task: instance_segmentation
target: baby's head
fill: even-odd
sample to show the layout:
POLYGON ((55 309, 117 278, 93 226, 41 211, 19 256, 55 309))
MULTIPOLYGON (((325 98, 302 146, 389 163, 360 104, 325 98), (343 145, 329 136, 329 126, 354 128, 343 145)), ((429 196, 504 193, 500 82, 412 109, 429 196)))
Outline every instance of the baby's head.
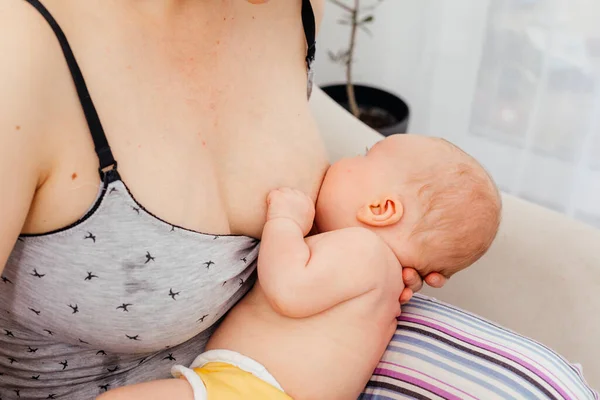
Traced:
POLYGON ((472 264, 486 252, 495 237, 500 222, 501 202, 498 190, 490 177, 477 161, 454 145, 442 139, 415 135, 393 135, 374 145, 365 156, 342 159, 331 166, 325 176, 317 202, 315 223, 321 232, 356 226, 366 227, 378 233, 394 252, 403 266, 415 268, 423 277, 432 272, 438 272, 448 277, 472 264))

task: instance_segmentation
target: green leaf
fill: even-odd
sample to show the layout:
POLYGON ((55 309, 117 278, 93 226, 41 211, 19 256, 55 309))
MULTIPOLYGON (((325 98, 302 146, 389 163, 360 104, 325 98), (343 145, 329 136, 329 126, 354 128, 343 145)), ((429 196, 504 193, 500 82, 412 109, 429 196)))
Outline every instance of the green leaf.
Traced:
POLYGON ((374 20, 374 15, 369 15, 365 17, 358 23, 361 24, 368 23, 372 23, 374 20))
POLYGON ((358 27, 370 36, 372 36, 372 33, 366 26, 362 25, 358 27))

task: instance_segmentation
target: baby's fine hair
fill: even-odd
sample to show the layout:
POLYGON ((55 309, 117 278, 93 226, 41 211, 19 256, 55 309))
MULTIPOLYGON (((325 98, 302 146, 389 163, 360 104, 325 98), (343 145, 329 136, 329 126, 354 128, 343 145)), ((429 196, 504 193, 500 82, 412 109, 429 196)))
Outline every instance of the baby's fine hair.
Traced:
POLYGON ((435 139, 448 156, 433 161, 433 165, 423 171, 417 172, 411 181, 415 188, 416 194, 422 205, 422 216, 412 230, 410 240, 416 240, 421 253, 421 260, 426 260, 426 265, 420 267, 422 271, 437 271, 448 277, 474 263, 488 250, 497 233, 501 217, 501 197, 491 177, 477 161, 459 148, 443 139, 435 139))

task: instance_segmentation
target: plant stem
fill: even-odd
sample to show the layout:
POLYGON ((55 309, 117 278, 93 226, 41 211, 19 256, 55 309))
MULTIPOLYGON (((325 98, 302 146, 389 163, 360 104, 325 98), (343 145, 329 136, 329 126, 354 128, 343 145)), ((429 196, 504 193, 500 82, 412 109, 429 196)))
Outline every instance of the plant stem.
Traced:
POLYGON ((352 10, 351 8, 341 2, 337 0, 330 0, 332 3, 340 7, 346 11, 349 12, 353 11, 352 10))
POLYGON ((346 85, 348 101, 350 110, 355 117, 360 118, 360 111, 356 100, 354 88, 352 81, 352 70, 355 47, 356 36, 358 25, 358 17, 360 2, 360 0, 354 0, 354 8, 351 12, 352 16, 351 22, 352 22, 351 28, 350 43, 348 53, 346 73, 347 82, 346 85))

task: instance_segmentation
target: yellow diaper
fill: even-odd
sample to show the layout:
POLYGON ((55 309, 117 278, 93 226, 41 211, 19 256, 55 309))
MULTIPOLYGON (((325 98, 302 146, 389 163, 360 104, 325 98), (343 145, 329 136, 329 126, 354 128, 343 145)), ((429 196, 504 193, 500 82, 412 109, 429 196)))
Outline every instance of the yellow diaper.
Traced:
POLYGON ((238 400, 242 399, 253 400, 292 400, 292 398, 280 390, 249 372, 245 371, 234 365, 223 362, 211 362, 197 368, 193 368, 194 372, 199 375, 205 386, 208 400, 238 400))

